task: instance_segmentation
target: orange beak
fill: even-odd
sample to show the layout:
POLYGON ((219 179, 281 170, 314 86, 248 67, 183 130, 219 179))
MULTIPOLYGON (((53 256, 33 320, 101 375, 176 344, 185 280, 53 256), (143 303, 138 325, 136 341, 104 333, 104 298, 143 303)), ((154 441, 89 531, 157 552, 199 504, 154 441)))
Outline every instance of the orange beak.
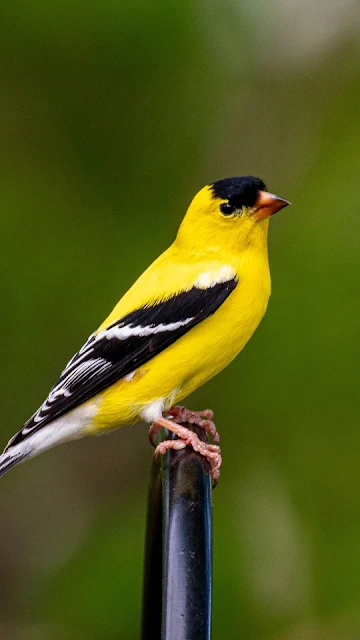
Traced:
POLYGON ((253 209, 254 211, 253 216, 256 222, 260 221, 268 217, 277 212, 281 209, 291 204, 292 203, 275 195, 264 191, 259 191, 258 196, 255 202, 253 209))

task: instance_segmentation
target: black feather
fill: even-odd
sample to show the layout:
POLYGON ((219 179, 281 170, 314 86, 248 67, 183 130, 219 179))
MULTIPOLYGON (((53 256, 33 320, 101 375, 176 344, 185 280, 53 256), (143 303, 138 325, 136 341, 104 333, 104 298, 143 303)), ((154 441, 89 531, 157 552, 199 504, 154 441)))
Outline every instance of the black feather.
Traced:
POLYGON ((265 185, 262 180, 253 176, 244 176, 242 177, 236 177, 228 178, 217 181, 212 184, 213 193, 216 198, 226 199, 237 208, 246 207, 252 207, 255 203, 259 190, 267 190, 265 185))

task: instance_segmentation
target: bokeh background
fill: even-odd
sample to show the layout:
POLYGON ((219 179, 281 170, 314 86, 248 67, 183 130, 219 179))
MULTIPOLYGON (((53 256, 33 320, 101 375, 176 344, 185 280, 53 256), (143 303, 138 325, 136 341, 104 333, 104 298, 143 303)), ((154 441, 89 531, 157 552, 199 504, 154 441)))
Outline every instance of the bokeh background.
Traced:
MULTIPOLYGON (((262 176, 271 190, 295 203, 272 220, 270 242, 273 293, 267 316, 240 358, 187 401, 191 408, 213 407, 222 439, 224 461, 221 481, 214 495, 214 639, 279 640, 354 640, 360 637, 359 252, 360 212, 360 14, 357 0, 281 0, 242 2, 238 0, 141 0, 77 1, 12 0, 0 6, 0 145, 1 389, 1 438, 3 445, 39 405, 65 363, 98 324, 134 279, 171 241, 192 195, 205 184, 222 177, 252 173, 262 176)), ((6 640, 131 640, 139 637, 146 496, 152 450, 143 424, 110 435, 64 445, 21 466, 0 480, 0 638, 6 640)))

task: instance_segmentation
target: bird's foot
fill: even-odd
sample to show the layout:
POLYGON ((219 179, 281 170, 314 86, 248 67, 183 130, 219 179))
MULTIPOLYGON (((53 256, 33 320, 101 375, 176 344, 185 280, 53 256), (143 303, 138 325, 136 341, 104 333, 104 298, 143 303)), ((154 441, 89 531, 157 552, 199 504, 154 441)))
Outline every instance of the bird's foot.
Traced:
MULTIPOLYGON (((168 419, 169 419, 178 424, 189 423, 198 426, 211 436, 212 441, 216 444, 219 442, 220 438, 219 434, 213 421, 213 410, 207 409, 200 411, 191 411, 182 406, 176 406, 171 407, 168 412, 168 419)), ((150 427, 148 436, 151 444, 156 448, 156 443, 154 442, 154 438, 160 431, 162 427, 160 426, 158 422, 154 422, 150 427)))
POLYGON ((177 423, 182 424, 186 422, 193 425, 198 426, 211 436, 212 441, 216 444, 220 442, 220 436, 213 421, 213 410, 207 409, 200 411, 191 411, 182 406, 177 406, 177 405, 170 408, 169 413, 172 419, 177 423))
MULTIPOLYGON (((214 488, 216 485, 220 475, 220 467, 222 461, 220 447, 215 444, 211 444, 204 442, 191 430, 170 419, 164 418, 160 418, 157 422, 152 425, 149 432, 150 441, 153 443, 152 437, 163 427, 174 433, 178 436, 179 440, 166 440, 157 445, 154 452, 154 461, 159 455, 163 455, 168 449, 179 450, 189 446, 195 451, 206 458, 210 465, 210 474, 212 478, 214 488)), ((201 411, 199 415, 205 415, 201 411)), ((192 424, 198 424, 193 421, 192 424)))

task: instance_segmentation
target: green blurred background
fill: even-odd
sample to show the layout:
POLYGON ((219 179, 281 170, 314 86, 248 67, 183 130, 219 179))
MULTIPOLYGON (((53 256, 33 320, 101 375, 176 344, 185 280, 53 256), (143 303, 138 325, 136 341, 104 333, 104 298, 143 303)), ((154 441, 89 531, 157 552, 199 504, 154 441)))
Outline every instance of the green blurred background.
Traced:
MULTIPOLYGON (((69 3, 34 0, 13 0, 0 6, 0 106, 1 298, 2 302, 1 437, 3 445, 39 405, 65 363, 109 311, 133 280, 172 240, 190 199, 202 185, 229 175, 260 174, 271 190, 295 203, 272 220, 270 242, 273 293, 267 316, 243 353, 228 369, 186 401, 191 408, 213 407, 222 437, 223 473, 214 497, 214 639, 279 640, 354 640, 360 638, 360 565, 359 318, 360 15, 358 1, 304 0, 205 1, 117 0, 69 3)), ((152 452, 144 425, 59 447, 17 468, 0 481, 0 638, 7 640, 131 640, 139 637, 146 493, 152 452)))

